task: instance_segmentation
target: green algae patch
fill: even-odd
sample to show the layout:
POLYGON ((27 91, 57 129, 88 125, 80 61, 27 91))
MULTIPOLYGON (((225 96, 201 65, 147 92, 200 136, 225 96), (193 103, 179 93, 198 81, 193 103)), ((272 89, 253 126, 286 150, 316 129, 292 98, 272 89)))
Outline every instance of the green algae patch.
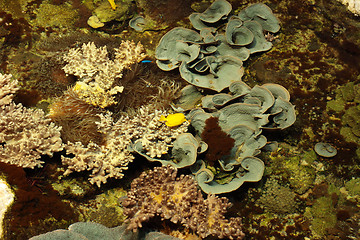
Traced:
POLYGON ((280 175, 286 178, 289 183, 291 188, 293 188, 296 193, 302 194, 312 187, 314 181, 316 176, 316 171, 311 165, 317 158, 315 154, 311 150, 302 154, 297 154, 294 156, 285 156, 282 154, 278 154, 275 156, 270 156, 272 162, 267 172, 272 175, 280 175))
POLYGON ((360 178, 355 178, 357 179, 353 179, 345 183, 345 187, 349 194, 349 195, 353 196, 357 196, 360 197, 360 178))
POLYGON ((340 112, 345 110, 345 107, 346 101, 342 99, 334 99, 327 102, 327 111, 332 110, 336 112, 340 112))
POLYGON ((38 9, 36 11, 36 19, 34 20, 34 24, 38 26, 45 27, 72 27, 78 17, 78 12, 69 5, 65 4, 59 5, 55 5, 48 3, 42 3, 38 9))
POLYGON ((124 221, 126 217, 123 213, 123 209, 121 205, 121 199, 126 197, 127 193, 124 189, 120 188, 115 188, 117 189, 112 189, 108 190, 103 193, 96 196, 96 197, 78 205, 77 209, 79 213, 79 221, 91 221, 99 223, 104 225, 108 227, 113 227, 121 225, 124 221))
POLYGON ((58 182, 56 182, 52 184, 52 186, 60 195, 73 198, 77 198, 78 199, 90 194, 90 193, 94 192, 94 186, 90 184, 87 180, 81 181, 77 179, 65 179, 58 182))
POLYGON ((323 237, 327 233, 327 229, 332 228, 336 225, 337 219, 335 209, 334 210, 332 199, 329 197, 324 197, 321 197, 316 200, 312 207, 308 208, 307 207, 304 215, 311 220, 311 224, 310 228, 312 232, 315 237, 323 237))

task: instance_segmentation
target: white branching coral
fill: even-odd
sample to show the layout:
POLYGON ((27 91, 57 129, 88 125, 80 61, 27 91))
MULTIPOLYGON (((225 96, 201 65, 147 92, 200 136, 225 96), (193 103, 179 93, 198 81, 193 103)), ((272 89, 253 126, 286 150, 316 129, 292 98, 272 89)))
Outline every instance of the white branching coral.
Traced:
POLYGON ((61 151, 63 147, 62 141, 60 137, 60 133, 61 127, 56 126, 51 120, 46 118, 43 111, 38 109, 37 110, 25 108, 22 104, 16 104, 12 102, 12 95, 17 89, 15 85, 16 81, 10 82, 11 75, 0 75, 1 88, 0 93, 0 161, 7 163, 14 164, 18 166, 29 168, 40 167, 43 162, 40 159, 42 154, 52 156, 53 152, 61 151))
POLYGON ((122 77, 123 71, 131 65, 142 60, 145 56, 141 43, 136 44, 132 41, 123 41, 118 48, 114 49, 115 53, 114 60, 110 59, 106 46, 100 47, 98 48, 92 41, 86 44, 84 43, 81 48, 71 48, 63 57, 64 61, 68 63, 63 67, 65 73, 74 75, 80 78, 73 89, 79 96, 89 103, 95 105, 95 106, 106 107, 115 103, 114 99, 114 95, 123 91, 123 87, 114 85, 115 79, 122 77))
POLYGON ((179 126, 170 128, 163 123, 159 121, 161 115, 167 113, 164 111, 156 110, 148 106, 144 106, 138 110, 134 116, 124 115, 116 122, 114 123, 110 113, 106 114, 99 114, 100 120, 97 124, 98 130, 106 136, 103 144, 99 145, 95 143, 90 143, 86 146, 80 143, 68 143, 66 147, 67 154, 72 154, 76 156, 72 157, 66 157, 62 156, 62 160, 63 164, 68 165, 65 175, 69 174, 74 171, 78 172, 87 170, 91 172, 89 180, 90 182, 99 186, 107 181, 108 178, 115 178, 119 179, 123 177, 123 171, 127 169, 128 164, 133 161, 134 157, 131 152, 131 145, 136 141, 141 141, 149 156, 154 157, 159 157, 163 154, 167 153, 177 135, 187 131, 188 121, 179 126))

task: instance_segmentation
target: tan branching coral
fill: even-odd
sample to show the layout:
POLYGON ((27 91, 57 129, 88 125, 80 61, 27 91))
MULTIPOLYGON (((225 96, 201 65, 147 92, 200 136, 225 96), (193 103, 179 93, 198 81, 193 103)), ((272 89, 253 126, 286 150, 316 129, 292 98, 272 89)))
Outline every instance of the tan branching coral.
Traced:
POLYGON ((138 133, 134 134, 132 138, 133 142, 140 141, 143 149, 147 155, 153 158, 156 157, 160 158, 160 156, 167 153, 173 142, 179 134, 186 132, 188 128, 189 122, 185 122, 180 125, 176 127, 169 127, 160 120, 161 115, 167 116, 165 115, 169 114, 164 110, 158 110, 154 109, 150 106, 145 106, 140 108, 135 116, 131 118, 125 119, 119 119, 123 122, 131 122, 132 129, 129 131, 134 131, 135 128, 138 133))
POLYGON ((240 217, 234 218, 226 219, 224 215, 230 204, 227 198, 213 195, 208 195, 207 199, 203 198, 201 191, 197 189, 197 185, 192 177, 183 175, 177 178, 177 170, 169 165, 165 167, 158 167, 143 173, 131 183, 131 189, 128 193, 128 198, 123 201, 124 213, 130 218, 127 220, 129 223, 128 229, 135 230, 142 227, 142 223, 147 221, 154 216, 159 216, 163 219, 168 219, 174 223, 180 223, 187 228, 197 233, 200 237, 204 238, 211 235, 218 238, 241 239, 245 236, 241 230, 242 226, 240 217))
POLYGON ((65 147, 67 154, 74 154, 76 157, 66 157, 62 156, 62 163, 68 166, 64 174, 67 175, 74 171, 80 172, 87 170, 91 171, 89 180, 92 184, 96 184, 100 187, 101 183, 106 183, 108 178, 115 178, 119 179, 123 177, 123 171, 127 169, 128 163, 132 162, 134 158, 128 148, 131 143, 131 137, 126 132, 122 133, 119 129, 114 128, 112 119, 110 114, 105 115, 99 114, 100 122, 98 122, 98 130, 105 135, 104 144, 99 145, 93 142, 91 142, 85 146, 79 142, 73 143, 69 142, 65 147))
POLYGON ((114 96, 123 91, 123 87, 114 84, 115 79, 122 78, 123 70, 130 67, 130 65, 140 61, 145 57, 141 43, 136 44, 132 41, 123 41, 118 48, 115 49, 114 60, 110 59, 106 46, 97 48, 93 42, 89 42, 88 44, 83 44, 81 48, 71 48, 63 57, 64 61, 68 63, 62 69, 68 74, 72 74, 80 78, 73 89, 78 95, 86 101, 96 106, 106 107, 115 103, 114 96))
POLYGON ((10 102, 12 99, 12 95, 16 90, 15 82, 10 82, 11 75, 0 75, 1 90, 0 107, 0 161, 7 163, 14 164, 18 166, 30 168, 39 167, 44 162, 40 160, 42 154, 52 156, 54 152, 60 151, 64 148, 60 136, 61 127, 56 126, 51 120, 46 118, 43 111, 38 109, 37 110, 25 108, 22 104, 17 104, 10 102))
POLYGON ((4 74, 4 75, 0 73, 0 106, 8 104, 12 101, 13 97, 13 95, 18 89, 17 84, 17 80, 11 81, 11 79, 12 75, 8 74, 9 75, 4 74))
POLYGON ((62 160, 63 164, 68 165, 65 175, 69 174, 74 171, 78 172, 88 170, 92 171, 89 179, 91 183, 95 183, 99 186, 107 181, 108 178, 115 178, 119 179, 123 177, 123 171, 127 169, 127 165, 133 161, 134 157, 131 153, 130 145, 135 141, 141 141, 144 147, 147 151, 149 155, 160 156, 167 153, 177 135, 183 132, 187 131, 187 123, 184 123, 178 127, 171 128, 159 121, 160 116, 167 113, 147 106, 143 106, 133 116, 123 115, 118 121, 114 123, 110 113, 106 114, 98 114, 101 121, 97 122, 98 132, 105 136, 103 144, 98 144, 91 142, 86 146, 78 142, 74 143, 69 142, 65 148, 68 154, 74 154, 75 158, 62 156, 62 160))

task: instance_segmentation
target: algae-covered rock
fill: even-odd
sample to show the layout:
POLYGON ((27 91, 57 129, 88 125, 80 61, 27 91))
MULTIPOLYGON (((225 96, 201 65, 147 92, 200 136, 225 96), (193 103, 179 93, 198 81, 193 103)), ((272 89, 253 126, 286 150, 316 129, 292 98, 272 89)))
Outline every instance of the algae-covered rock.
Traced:
POLYGON ((121 0, 121 4, 117 4, 115 9, 112 9, 111 6, 108 1, 104 1, 93 11, 93 15, 95 15, 99 20, 99 21, 104 23, 109 22, 113 20, 122 21, 129 19, 132 15, 133 5, 133 1, 127 0, 121 0))

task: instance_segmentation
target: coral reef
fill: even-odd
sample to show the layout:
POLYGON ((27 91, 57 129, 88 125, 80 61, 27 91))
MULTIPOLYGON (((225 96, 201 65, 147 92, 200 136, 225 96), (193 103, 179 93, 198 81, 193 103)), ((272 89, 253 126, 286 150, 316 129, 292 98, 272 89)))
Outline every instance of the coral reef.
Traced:
POLYGON ((135 230, 142 227, 142 224, 155 216, 159 216, 163 219, 167 219, 174 223, 180 223, 187 228, 191 229, 203 238, 211 235, 218 238, 241 239, 245 236, 241 230, 241 221, 239 217, 235 218, 226 219, 224 215, 231 204, 226 197, 219 197, 210 194, 205 200, 202 196, 202 192, 197 189, 196 183, 192 177, 183 175, 176 177, 177 173, 176 169, 170 166, 164 167, 157 167, 152 170, 143 173, 131 183, 131 189, 128 193, 128 197, 123 201, 124 213, 129 217, 128 224, 128 229, 135 230))
MULTIPOLYGON (((298 1, 286 0, 247 1, 223 0, 138 0, 110 1, 118 5, 114 11, 107 0, 2 0, 0 4, 0 73, 12 74, 18 81, 17 91, 11 87, 15 82, 0 84, 2 92, 7 87, 7 93, 0 93, 0 108, 21 103, 25 108, 42 109, 60 127, 61 139, 87 148, 90 143, 96 144, 95 153, 88 149, 89 155, 99 156, 99 165, 117 154, 105 149, 110 137, 118 138, 110 133, 119 118, 131 122, 137 116, 139 108, 150 103, 154 107, 150 113, 155 127, 148 134, 150 138, 146 140, 134 133, 128 149, 136 164, 129 164, 123 178, 110 181, 99 188, 88 182, 88 172, 74 173, 65 177, 66 165, 62 165, 60 157, 77 158, 71 153, 59 152, 50 158, 40 153, 44 168, 24 169, 0 162, 0 171, 5 173, 6 181, 16 194, 15 201, 4 217, 4 238, 8 240, 21 240, 59 228, 65 229, 75 221, 97 221, 108 228, 85 224, 87 229, 101 229, 105 232, 121 224, 124 219, 121 205, 115 199, 126 195, 130 182, 144 170, 160 163, 145 161, 145 157, 161 155, 161 163, 192 167, 178 170, 187 175, 198 166, 205 174, 194 174, 202 186, 217 184, 222 192, 235 179, 258 181, 245 183, 237 190, 244 181, 226 189, 233 205, 226 215, 242 217, 241 229, 248 239, 268 240, 273 239, 295 240, 314 239, 360 239, 360 202, 359 179, 360 169, 359 120, 360 42, 359 17, 347 9, 357 10, 357 0, 298 1), (76 83, 79 93, 85 88, 81 77, 63 72, 65 61, 62 57, 71 48, 78 48, 92 41, 97 47, 106 46, 108 61, 114 61, 118 45, 126 39, 142 43, 148 55, 146 59, 122 71, 122 77, 116 77, 110 89, 117 86, 113 95, 104 94, 115 104, 101 107, 87 102, 74 92, 76 83), (214 96, 214 90, 191 86, 180 92, 184 96, 195 89, 196 93, 183 102, 184 98, 179 98, 175 107, 172 103, 179 91, 187 82, 182 79, 178 71, 162 71, 156 64, 156 44, 169 29, 170 45, 169 57, 179 60, 183 76, 211 84, 206 75, 223 78, 228 71, 251 87, 252 93, 238 96, 226 88, 214 96), (218 117, 221 130, 236 140, 228 156, 224 148, 213 165, 205 155, 215 149, 215 141, 200 142, 201 131, 206 124, 206 117, 218 117), (174 113, 170 107, 192 120, 188 132, 182 133, 168 143, 151 139, 159 132, 159 127, 169 130, 167 125, 157 120, 156 109, 166 116, 174 113), (279 101, 266 111, 270 98, 261 88, 269 83, 284 86, 292 97, 291 103, 295 106, 296 120, 288 114, 289 105, 278 106, 279 101), (315 155, 314 146, 318 142, 331 144, 337 151, 337 156, 315 155), (233 58, 247 59, 247 50, 256 51, 251 46, 252 35, 271 51, 254 52, 242 65, 233 58), (91 15, 108 22, 93 30, 85 23, 91 15), (112 111, 109 131, 100 126, 102 115, 107 116, 106 111, 112 111), (240 108, 239 103, 259 106, 262 114, 244 114, 254 108, 240 108), (281 32, 271 33, 268 23, 273 26, 274 15, 281 23, 281 32), (240 117, 247 127, 237 127, 230 133, 228 122, 237 122, 240 117), (136 31, 128 27, 128 20, 133 16, 140 21, 134 25, 142 27, 136 31), (196 120, 186 113, 194 108, 204 108, 196 120), (140 156, 132 152, 135 146, 141 146, 140 156), (57 192, 48 187, 58 182, 57 192), (239 140, 241 134, 245 134, 245 141, 239 140), (270 124, 262 125, 265 118, 270 124), (167 154, 161 153, 167 146, 167 154), (158 143, 160 148, 152 150, 158 143), (187 33, 193 36, 181 36, 187 33)), ((155 213, 150 222, 143 222, 140 234, 154 228, 182 239, 194 237, 196 231, 162 218, 161 213, 155 213)), ((138 124, 130 128, 146 132, 147 126, 138 124)), ((1 148, 14 141, 0 142, 1 148)), ((14 123, 5 118, 7 127, 14 123)), ((205 239, 215 239, 219 236, 209 236, 205 239)), ((334 151, 324 146, 321 150, 334 151)), ((158 200, 159 195, 149 193, 158 200)))
POLYGON ((130 65, 141 61, 145 56, 142 45, 140 43, 136 44, 131 41, 123 41, 118 48, 114 49, 115 51, 113 60, 110 59, 106 46, 98 48, 96 46, 92 41, 87 44, 83 44, 81 48, 71 48, 63 57, 65 62, 68 62, 62 69, 68 74, 72 74, 80 78, 79 80, 73 88, 73 91, 81 98, 92 105, 99 106, 103 108, 116 103, 114 99, 115 95, 123 91, 123 87, 115 84, 115 79, 121 78, 125 69, 130 67, 130 65))
MULTIPOLYGON (((223 138, 224 133, 235 140, 233 146, 227 154, 219 155, 214 169, 213 160, 209 161, 199 158, 192 170, 199 185, 205 193, 212 193, 216 194, 230 192, 236 190, 245 182, 255 182, 260 180, 264 171, 264 162, 255 156, 261 153, 261 149, 267 145, 267 139, 262 133, 262 129, 284 129, 289 127, 294 124, 296 117, 294 106, 290 102, 290 94, 285 88, 277 84, 265 84, 261 86, 250 87, 242 81, 234 81, 229 87, 230 93, 221 93, 213 95, 207 95, 201 98, 201 109, 197 108, 192 109, 188 115, 192 126, 195 131, 195 135, 199 138, 205 137, 206 121, 213 117, 218 118, 218 124, 221 131, 217 131, 216 137, 212 137, 212 141, 220 141, 219 145, 225 141, 218 140, 223 138)), ((196 90, 191 93, 196 95, 196 90)), ((213 151, 209 146, 209 152, 213 151)), ((226 150, 223 146, 222 150, 226 150)))
POLYGON ((64 148, 60 136, 60 132, 61 128, 52 123, 50 119, 46 118, 44 112, 39 109, 30 109, 26 108, 20 104, 11 103, 12 95, 16 90, 16 81, 10 82, 10 76, 0 74, 0 81, 2 86, 4 86, 4 90, 2 89, 0 111, 0 161, 7 163, 14 164, 18 166, 29 168, 40 167, 44 163, 40 159, 42 155, 52 156, 54 152, 60 151, 64 148))
POLYGON ((113 228, 108 228, 100 224, 92 222, 78 222, 69 226, 67 230, 61 229, 50 232, 36 236, 29 239, 32 240, 39 240, 62 239, 85 239, 83 240, 92 239, 97 239, 101 238, 111 240, 121 239, 128 240, 133 240, 137 239, 137 235, 129 231, 126 231, 126 226, 121 226, 113 228))

